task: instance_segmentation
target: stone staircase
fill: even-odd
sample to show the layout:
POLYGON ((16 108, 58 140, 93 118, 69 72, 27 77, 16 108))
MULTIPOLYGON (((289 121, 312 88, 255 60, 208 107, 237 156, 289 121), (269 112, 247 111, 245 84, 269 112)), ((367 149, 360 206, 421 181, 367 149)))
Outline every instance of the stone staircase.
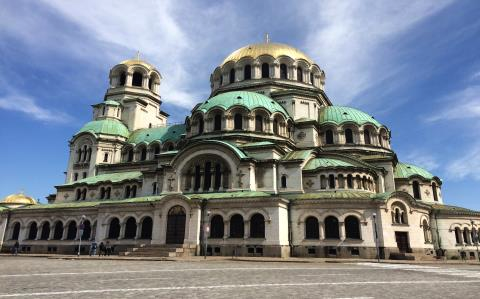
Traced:
POLYGON ((126 248, 127 250, 119 253, 120 256, 139 257, 184 257, 191 256, 195 255, 196 248, 183 244, 176 244, 154 245, 142 244, 137 247, 126 248))

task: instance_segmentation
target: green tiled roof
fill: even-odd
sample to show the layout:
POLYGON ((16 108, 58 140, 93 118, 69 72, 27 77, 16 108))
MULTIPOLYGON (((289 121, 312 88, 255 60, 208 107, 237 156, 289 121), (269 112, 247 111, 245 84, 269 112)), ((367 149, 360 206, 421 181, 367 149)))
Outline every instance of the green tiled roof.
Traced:
POLYGON ((248 156, 234 144, 229 142, 217 140, 208 140, 207 143, 216 143, 225 145, 235 152, 239 158, 244 159, 244 158, 248 158, 248 156))
POLYGON ((106 105, 115 106, 120 106, 121 104, 119 102, 111 100, 107 100, 107 101, 102 102, 106 105))
POLYGON ((434 177, 431 173, 424 169, 420 167, 411 164, 403 163, 402 163, 398 162, 395 168, 395 178, 402 179, 408 179, 415 176, 419 176, 423 178, 428 180, 432 180, 434 177))
POLYGON ((128 129, 121 121, 113 119, 106 119, 102 120, 92 121, 85 124, 75 135, 85 132, 90 132, 96 134, 114 135, 123 137, 128 138, 130 133, 128 129))
POLYGON ((352 199, 372 201, 378 199, 371 192, 361 191, 355 191, 324 191, 312 193, 307 193, 289 194, 281 195, 281 197, 292 200, 338 200, 345 199, 354 200, 352 199))
POLYGON ((161 127, 142 129, 137 130, 133 132, 128 139, 127 142, 135 144, 138 144, 142 142, 149 143, 153 141, 159 141, 163 143, 167 141, 178 141, 185 132, 185 125, 183 124, 174 125, 161 127))
POLYGON ((211 193, 204 193, 187 195, 185 195, 191 199, 219 199, 236 198, 257 197, 269 197, 272 195, 270 194, 265 192, 253 191, 247 191, 243 192, 239 191, 237 192, 233 192, 211 193))
POLYGON ((267 146, 276 145, 272 142, 268 141, 262 141, 258 142, 255 142, 243 144, 239 144, 238 147, 243 148, 250 147, 254 147, 267 146))
POLYGON ((330 158, 314 158, 316 159, 312 159, 305 165, 304 170, 312 170, 320 168, 324 168, 343 167, 354 167, 356 166, 346 161, 330 158))
POLYGON ((232 107, 237 106, 242 106, 251 111, 256 108, 264 108, 271 113, 280 112, 286 117, 290 117, 289 116, 285 109, 278 103, 274 100, 264 95, 257 93, 253 92, 241 91, 233 91, 231 92, 222 93, 207 100, 201 104, 196 108, 197 112, 199 110, 205 113, 206 112, 214 108, 220 108, 226 110, 232 107))
POLYGON ((441 212, 443 212, 447 214, 466 215, 473 215, 477 216, 480 215, 480 211, 476 211, 461 207, 439 204, 431 204, 432 209, 441 212))
POLYGON ((67 184, 60 186, 67 186, 81 184, 93 185, 101 183, 116 183, 128 180, 133 180, 138 179, 142 176, 142 172, 138 171, 133 171, 131 172, 125 172, 115 173, 103 174, 95 176, 89 177, 67 184))
POLYGON ((281 160, 287 161, 290 160, 304 160, 309 157, 313 150, 299 150, 297 151, 292 151, 286 154, 281 160))
POLYGON ((383 126, 371 116, 359 110, 350 107, 340 106, 327 106, 321 108, 319 113, 318 122, 321 124, 327 123, 331 123, 339 125, 346 122, 353 122, 359 125, 370 123, 378 127, 383 126))

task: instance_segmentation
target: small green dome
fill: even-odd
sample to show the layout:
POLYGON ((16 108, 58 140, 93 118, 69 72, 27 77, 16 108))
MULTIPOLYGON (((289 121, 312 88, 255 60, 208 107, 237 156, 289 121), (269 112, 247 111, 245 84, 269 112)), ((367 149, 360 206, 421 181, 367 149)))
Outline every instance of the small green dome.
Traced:
POLYGON ((304 170, 313 170, 321 168, 351 168, 355 167, 354 165, 348 162, 342 160, 331 158, 316 158, 312 159, 305 165, 304 170))
POLYGON ((92 121, 85 124, 75 135, 77 135, 81 133, 88 132, 95 134, 115 135, 120 136, 127 138, 130 133, 127 127, 123 123, 118 120, 112 119, 106 119, 102 120, 92 121))
POLYGON ((405 163, 400 163, 400 162, 396 165, 395 170, 395 178, 402 179, 410 179, 411 177, 418 176, 428 180, 430 180, 434 179, 434 175, 422 168, 414 165, 405 163))
POLYGON ((320 124, 329 123, 333 123, 339 125, 348 122, 353 122, 359 125, 370 123, 378 127, 383 127, 380 123, 371 116, 366 113, 356 109, 350 107, 340 106, 329 106, 325 107, 322 107, 319 114, 318 121, 320 124))
POLYGON ((258 108, 263 108, 267 110, 271 113, 275 113, 278 112, 282 113, 285 117, 289 118, 288 114, 284 108, 274 100, 264 95, 257 93, 253 92, 241 91, 233 91, 231 92, 222 93, 211 98, 207 100, 197 107, 195 111, 201 111, 205 113, 214 108, 220 108, 224 110, 227 110, 232 107, 237 106, 242 106, 251 111, 252 110, 258 108))

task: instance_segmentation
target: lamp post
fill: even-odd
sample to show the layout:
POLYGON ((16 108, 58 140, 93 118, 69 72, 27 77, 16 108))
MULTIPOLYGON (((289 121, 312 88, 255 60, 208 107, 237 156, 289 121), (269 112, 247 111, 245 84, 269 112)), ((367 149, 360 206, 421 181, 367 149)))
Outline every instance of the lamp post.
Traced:
POLYGON ((375 244, 376 248, 377 262, 380 263, 380 255, 379 251, 378 236, 376 220, 376 213, 373 213, 372 216, 373 219, 374 233, 375 244))
POLYGON ((77 254, 78 258, 80 255, 81 245, 82 237, 84 230, 84 221, 86 217, 85 215, 82 215, 79 227, 79 242, 77 254))
POLYGON ((207 256, 208 240, 208 234, 210 230, 209 221, 210 212, 208 209, 206 213, 206 218, 204 222, 204 258, 205 260, 207 256))
POLYGON ((473 243, 474 242, 476 246, 477 256, 478 261, 480 261, 479 248, 479 235, 478 230, 473 230, 474 228, 473 229, 474 224, 475 224, 473 220, 471 220, 472 230, 474 233, 473 237, 474 237, 473 243))

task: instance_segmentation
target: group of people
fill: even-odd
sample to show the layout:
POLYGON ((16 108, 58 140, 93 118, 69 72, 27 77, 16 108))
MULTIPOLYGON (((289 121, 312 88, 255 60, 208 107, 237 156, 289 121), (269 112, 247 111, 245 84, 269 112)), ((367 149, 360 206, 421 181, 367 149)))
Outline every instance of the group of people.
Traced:
MULTIPOLYGON (((105 245, 102 241, 98 246, 98 256, 109 256, 114 253, 114 247, 112 246, 111 245, 109 241, 106 241, 105 245)), ((89 254, 90 256, 94 256, 97 255, 97 243, 94 241, 91 242, 89 254)))

